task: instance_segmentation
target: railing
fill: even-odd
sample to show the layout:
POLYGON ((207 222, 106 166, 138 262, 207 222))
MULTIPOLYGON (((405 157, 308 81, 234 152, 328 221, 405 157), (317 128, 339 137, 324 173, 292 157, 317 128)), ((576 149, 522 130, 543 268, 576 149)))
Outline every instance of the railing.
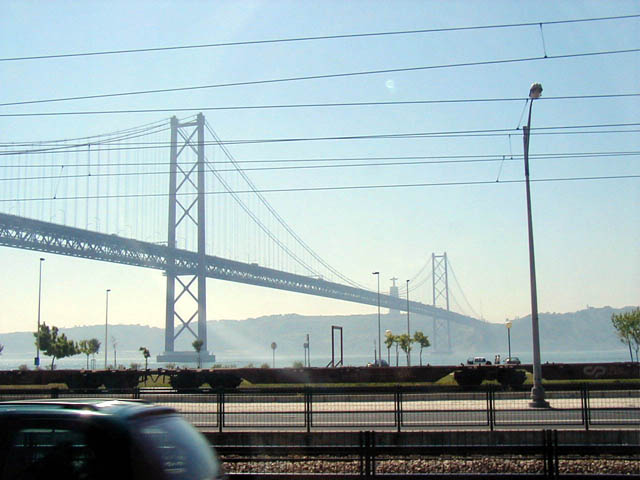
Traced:
POLYGON ((636 432, 627 429, 622 436, 619 431, 549 430, 532 431, 396 432, 370 431, 348 432, 217 432, 207 433, 210 443, 214 445, 223 460, 230 478, 256 479, 277 478, 313 479, 336 478, 336 473, 345 476, 392 476, 396 480, 403 478, 494 478, 502 480, 513 478, 556 478, 566 474, 580 474, 579 478, 632 478, 640 474, 640 440, 636 432))
POLYGON ((554 478, 570 474, 580 474, 579 478, 615 479, 640 477, 640 384, 605 389, 584 386, 546 392, 551 409, 533 409, 529 407, 529 392, 502 391, 489 387, 470 392, 439 392, 427 387, 259 389, 179 392, 167 389, 147 389, 75 391, 58 389, 38 390, 0 390, 0 400, 85 397, 141 399, 173 407, 201 430, 218 452, 231 479, 294 478, 298 480, 392 475, 395 480, 406 478, 484 478, 554 478))
POLYGON ((460 430, 549 429, 640 428, 640 384, 631 384, 623 388, 605 390, 586 386, 547 392, 546 397, 552 409, 536 409, 529 407, 529 392, 500 391, 490 387, 470 392, 436 392, 427 387, 257 389, 177 392, 169 389, 98 390, 81 392, 69 390, 0 390, 0 400, 9 400, 50 397, 67 398, 80 396, 88 397, 135 398, 173 407, 203 431, 266 430, 322 431, 327 430, 381 430, 392 431, 441 430, 460 430))

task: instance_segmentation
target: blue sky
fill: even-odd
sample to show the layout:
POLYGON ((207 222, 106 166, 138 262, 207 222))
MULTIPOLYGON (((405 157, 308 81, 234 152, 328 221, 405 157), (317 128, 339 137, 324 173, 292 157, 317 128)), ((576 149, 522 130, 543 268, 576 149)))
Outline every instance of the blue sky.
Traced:
MULTIPOLYGON (((542 25, 235 46, 116 55, 0 62, 0 103, 340 73, 551 57, 546 59, 337 78, 74 101, 0 107, 0 114, 159 108, 168 112, 108 115, 0 117, 0 143, 82 137, 130 128, 171 117, 173 108, 193 109, 176 115, 183 117, 216 106, 480 99, 514 99, 518 101, 204 111, 208 122, 224 140, 324 137, 514 129, 501 135, 232 145, 228 148, 238 160, 333 158, 390 157, 473 155, 505 156, 505 162, 407 165, 249 172, 260 189, 486 182, 482 185, 469 185, 266 193, 269 202, 306 243, 340 272, 373 290, 376 286, 372 271, 381 271, 383 288, 394 275, 404 282, 436 254, 446 251, 473 313, 456 288, 454 309, 498 323, 530 312, 524 184, 506 182, 523 179, 523 165, 509 156, 522 156, 521 117, 531 82, 542 82, 544 96, 533 107, 533 128, 638 123, 639 97, 556 99, 552 97, 637 94, 640 83, 639 52, 567 58, 552 57, 640 48, 639 18, 573 23, 549 23, 565 20, 640 14, 637 2, 536 2, 535 9, 521 2, 338 1, 314 2, 30 2, 4 1, 0 25, 0 58, 111 50, 424 29, 533 23, 542 25)), ((582 177, 637 176, 628 178, 533 183, 532 192, 540 311, 574 311, 590 305, 619 307, 640 304, 640 187, 639 138, 633 127, 609 127, 600 130, 626 130, 618 133, 580 133, 531 136, 532 180, 582 177), (629 154, 600 157, 563 158, 563 154, 621 152, 629 154)), ((164 277, 158 272, 44 254, 42 318, 61 327, 104 322, 104 291, 111 288, 110 322, 164 326, 164 277)), ((208 319, 237 319, 277 313, 326 314, 373 313, 376 308, 216 281, 208 282, 208 319)), ((31 330, 36 318, 39 253, 2 248, 0 262, 7 275, 0 277, 0 332, 31 330)), ((413 299, 430 302, 430 287, 410 293, 413 299)), ((73 214, 66 203, 57 216, 70 221, 73 214)), ((11 202, 3 202, 0 211, 10 212, 11 202)), ((253 245, 259 240, 248 237, 240 240, 253 245)), ((37 182, 27 187, 37 195, 37 182)))

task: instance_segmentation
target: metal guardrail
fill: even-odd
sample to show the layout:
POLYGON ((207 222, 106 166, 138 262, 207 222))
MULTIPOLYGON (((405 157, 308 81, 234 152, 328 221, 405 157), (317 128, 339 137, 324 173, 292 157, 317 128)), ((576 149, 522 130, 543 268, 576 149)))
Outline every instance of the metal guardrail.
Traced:
POLYGON ((439 478, 501 478, 557 478, 569 472, 580 473, 579 478, 640 478, 640 384, 622 388, 601 389, 585 386, 576 389, 546 390, 552 409, 533 409, 528 407, 529 393, 480 388, 470 392, 444 392, 425 387, 260 389, 178 392, 168 389, 147 389, 75 391, 58 389, 0 389, 0 400, 85 397, 142 399, 175 408, 204 433, 224 461, 230 478, 257 479, 280 478, 311 479, 383 476, 392 474, 394 479, 439 478))
POLYGON ((552 409, 535 409, 529 407, 529 393, 498 390, 490 387, 470 392, 435 392, 428 387, 257 389, 222 390, 179 392, 168 389, 147 389, 75 391, 70 390, 0 390, 0 400, 57 397, 61 398, 78 397, 137 398, 173 407, 203 431, 266 430, 322 431, 327 430, 389 430, 397 432, 423 430, 460 430, 464 429, 485 430, 559 428, 581 429, 602 428, 640 428, 640 385, 635 384, 619 390, 605 390, 584 386, 572 390, 546 391, 552 409))

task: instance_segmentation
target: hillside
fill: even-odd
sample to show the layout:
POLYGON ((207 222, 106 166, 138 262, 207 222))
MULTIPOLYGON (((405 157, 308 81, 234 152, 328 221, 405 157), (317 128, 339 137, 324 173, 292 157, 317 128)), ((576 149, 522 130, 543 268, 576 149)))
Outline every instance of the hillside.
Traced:
MULTIPOLYGON (((377 342, 377 315, 331 316, 304 316, 288 314, 247 319, 242 321, 222 320, 208 322, 209 348, 221 363, 243 366, 249 363, 264 362, 272 358, 270 343, 276 341, 278 358, 287 358, 287 365, 304 359, 303 346, 308 333, 310 336, 310 349, 314 366, 320 366, 329 362, 331 355, 331 325, 343 327, 345 364, 361 364, 373 360, 374 342, 377 342)), ((617 360, 625 361, 629 358, 625 346, 619 341, 611 324, 611 315, 628 309, 603 308, 593 308, 571 313, 545 313, 540 315, 540 331, 543 361, 546 355, 554 361, 571 361, 554 359, 566 354, 600 357, 602 352, 613 352, 617 360)), ((451 324, 452 352, 448 354, 433 348, 426 349, 423 356, 425 363, 457 363, 472 355, 481 354, 491 359, 495 353, 507 354, 507 333, 505 325, 479 322, 468 325, 451 324)), ((114 325, 109 328, 109 347, 112 352, 112 338, 116 339, 118 352, 136 352, 141 345, 149 348, 154 357, 164 349, 163 329, 139 325, 114 325)), ((514 320, 511 332, 512 353, 526 360, 532 350, 530 316, 514 320)), ((33 333, 19 332, 0 335, 0 343, 5 344, 5 356, 23 354, 27 358, 33 355, 33 333)), ((71 339, 78 340, 94 337, 104 341, 104 326, 84 326, 61 330, 71 339)), ((406 331, 406 316, 385 314, 381 318, 382 336, 387 329, 399 333, 406 331)), ((421 330, 433 340, 433 321, 429 318, 422 318, 416 315, 410 318, 412 331, 421 330)), ((176 350, 191 350, 191 339, 184 336, 176 346, 176 350)), ((339 340, 336 334, 336 351, 339 351, 339 340)), ((383 344, 383 359, 388 355, 383 344)), ((417 362, 418 348, 413 355, 417 362)), ((405 361, 400 353, 401 365, 405 361)), ((395 358, 395 349, 390 356, 395 358)))

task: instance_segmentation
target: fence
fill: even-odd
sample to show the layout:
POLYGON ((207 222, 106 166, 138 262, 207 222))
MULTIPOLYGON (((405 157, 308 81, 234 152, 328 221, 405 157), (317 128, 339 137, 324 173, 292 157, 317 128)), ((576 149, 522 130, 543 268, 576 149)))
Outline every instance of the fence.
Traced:
POLYGON ((178 392, 165 389, 97 390, 92 391, 52 390, 0 390, 0 400, 9 400, 50 397, 66 398, 77 397, 137 398, 173 407, 203 431, 266 430, 299 430, 307 432, 329 430, 390 430, 394 431, 439 430, 460 430, 547 429, 638 428, 640 424, 640 385, 631 385, 624 388, 605 390, 584 386, 571 390, 547 391, 546 397, 552 407, 548 409, 529 408, 529 392, 500 391, 492 388, 479 389, 473 392, 436 392, 426 387, 259 389, 178 392))
POLYGON ((453 431, 399 432, 371 431, 347 432, 213 432, 206 434, 223 459, 230 478, 256 479, 275 478, 315 479, 330 478, 335 479, 337 474, 344 476, 391 476, 395 479, 424 477, 453 479, 462 478, 496 478, 502 480, 513 478, 555 478, 560 476, 580 474, 579 478, 629 478, 640 475, 640 439, 637 431, 579 430, 540 430, 536 431, 453 431))

